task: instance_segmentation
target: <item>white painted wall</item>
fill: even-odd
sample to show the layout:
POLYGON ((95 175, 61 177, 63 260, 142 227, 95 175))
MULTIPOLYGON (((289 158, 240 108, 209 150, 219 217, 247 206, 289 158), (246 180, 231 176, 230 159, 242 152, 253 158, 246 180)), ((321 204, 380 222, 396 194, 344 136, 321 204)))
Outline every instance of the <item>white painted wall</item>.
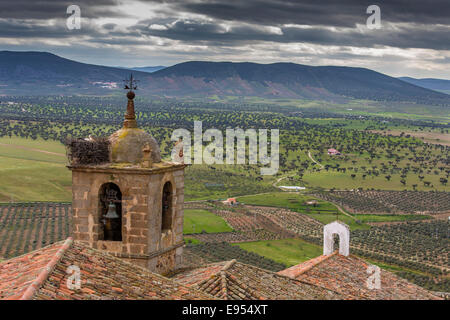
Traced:
POLYGON ((334 252, 333 244, 334 246, 333 235, 338 233, 339 239, 339 254, 344 256, 348 256, 349 254, 350 228, 346 224, 339 221, 335 221, 324 226, 323 255, 328 255, 334 252))

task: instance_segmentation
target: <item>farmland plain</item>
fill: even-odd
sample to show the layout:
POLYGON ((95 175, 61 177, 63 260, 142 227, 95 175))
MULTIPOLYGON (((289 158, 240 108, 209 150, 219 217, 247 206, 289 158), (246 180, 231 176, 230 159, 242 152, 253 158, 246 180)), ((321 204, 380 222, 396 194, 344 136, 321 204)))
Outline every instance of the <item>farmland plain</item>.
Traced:
MULTIPOLYGON (((346 105, 331 104, 326 109, 324 103, 306 101, 222 98, 184 101, 162 99, 149 101, 138 97, 135 101, 139 126, 153 135, 160 145, 162 159, 169 160, 174 143, 170 138, 173 130, 179 128, 193 129, 193 120, 202 121, 203 129, 216 128, 224 132, 227 128, 280 129, 280 168, 274 176, 261 176, 259 165, 193 164, 185 169, 185 200, 215 200, 235 197, 247 206, 225 209, 216 204, 210 210, 203 207, 186 209, 184 230, 191 250, 214 259, 240 257, 274 270, 306 260, 321 254, 320 239, 323 225, 337 219, 349 224, 352 234, 353 252, 430 288, 445 289, 448 281, 445 247, 449 241, 443 220, 436 219, 447 211, 442 195, 450 191, 448 184, 450 148, 445 142, 450 125, 439 107, 412 106, 416 114, 407 105, 395 104, 389 109, 377 102, 353 101, 346 105), (299 193, 281 192, 279 185, 302 186, 307 189, 299 193), (205 231, 216 242, 203 242, 197 234, 205 231), (336 148, 342 154, 338 156, 327 155, 328 148, 336 148), (424 212, 423 207, 430 207, 432 212, 424 212), (223 243, 214 239, 232 239, 223 243), (248 239, 237 243, 233 239, 248 239), (385 227, 373 223, 387 223, 385 227), (402 233, 402 240, 395 236, 402 233)), ((0 106, 3 116, 0 120, 0 202, 28 203, 32 201, 71 202, 71 175, 67 167, 66 152, 63 142, 68 137, 107 136, 121 127, 125 105, 121 97, 8 97, 0 106)), ((2 207, 3 219, 10 212, 26 212, 30 217, 29 225, 39 226, 42 234, 48 215, 60 213, 59 205, 44 205, 34 214, 34 205, 26 204, 19 208, 2 207)), ((7 256, 22 252, 18 240, 30 230, 22 227, 24 220, 5 220, 2 237, 15 239, 7 243, 7 256)), ((52 240, 41 235, 35 239, 41 246, 52 240)), ((49 226, 54 234, 65 236, 50 220, 49 226)))

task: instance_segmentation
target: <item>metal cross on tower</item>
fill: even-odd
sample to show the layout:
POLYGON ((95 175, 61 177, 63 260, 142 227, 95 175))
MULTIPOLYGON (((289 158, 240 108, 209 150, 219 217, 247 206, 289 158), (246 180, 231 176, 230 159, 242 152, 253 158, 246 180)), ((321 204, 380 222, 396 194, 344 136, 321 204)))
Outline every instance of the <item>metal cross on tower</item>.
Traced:
POLYGON ((134 79, 132 74, 130 74, 130 78, 126 80, 124 80, 125 85, 124 88, 128 90, 127 95, 128 100, 127 107, 127 111, 125 115, 124 128, 137 128, 136 116, 135 115, 134 104, 133 99, 135 98, 135 94, 133 90, 137 90, 137 82, 139 81, 134 79))
POLYGON ((136 80, 134 79, 132 74, 130 74, 130 78, 125 80, 123 80, 125 84, 124 89, 126 89, 130 91, 138 89, 137 88, 137 82, 139 82, 139 80, 136 80))

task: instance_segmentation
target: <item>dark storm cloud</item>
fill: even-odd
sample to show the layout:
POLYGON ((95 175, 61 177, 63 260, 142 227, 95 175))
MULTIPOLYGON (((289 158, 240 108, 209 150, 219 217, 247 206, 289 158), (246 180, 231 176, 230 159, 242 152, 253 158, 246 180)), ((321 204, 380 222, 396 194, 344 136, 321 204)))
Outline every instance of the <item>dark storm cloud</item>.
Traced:
POLYGON ((450 32, 450 26, 440 26, 426 27, 422 25, 404 25, 394 27, 396 28, 385 27, 379 30, 374 30, 362 32, 356 29, 334 30, 315 28, 310 29, 288 28, 282 28, 283 35, 278 37, 279 42, 305 42, 326 45, 337 45, 344 46, 365 47, 388 46, 400 48, 432 48, 438 50, 450 50, 450 42, 446 41, 450 32))
POLYGON ((66 11, 68 6, 74 4, 79 6, 83 17, 91 18, 100 17, 113 17, 124 16, 125 14, 117 11, 115 7, 119 0, 76 0, 72 1, 50 0, 43 0, 39 1, 29 0, 13 0, 9 1, 3 0, 0 3, 0 18, 5 19, 33 19, 42 20, 63 18, 67 17, 66 11))
POLYGON ((351 27, 358 23, 365 23, 367 17, 366 10, 369 5, 375 4, 380 6, 383 20, 394 22, 405 22, 421 24, 449 24, 450 0, 434 0, 430 1, 420 0, 328 0, 299 1, 287 0, 218 0, 198 1, 180 0, 178 1, 162 1, 169 3, 174 10, 191 12, 208 16, 216 19, 245 22, 268 25, 287 24, 322 25, 346 27, 351 27))
POLYGON ((71 0, 0 0, 0 38, 6 39, 0 49, 21 50, 44 50, 62 54, 81 61, 119 65, 118 59, 127 65, 148 64, 171 64, 191 59, 244 61, 249 60, 268 62, 293 61, 310 64, 352 64, 405 74, 405 70, 415 70, 416 74, 422 74, 424 70, 431 70, 429 74, 447 75, 450 45, 450 0, 315 0, 309 1, 275 0, 71 0), (67 7, 72 4, 81 6, 82 30, 70 30, 66 27, 67 7), (382 29, 370 30, 366 27, 367 7, 373 4, 380 6, 382 29), (159 60, 151 63, 146 62, 149 55, 159 60), (415 50, 416 47, 435 50, 415 50), (409 58, 408 64, 402 62, 409 58))
POLYGON ((55 23, 51 25, 40 25, 28 23, 29 22, 16 19, 7 19, 5 20, 0 20, 0 37, 3 38, 47 38, 45 39, 64 38, 75 36, 102 37, 106 36, 104 34, 100 33, 98 28, 94 28, 84 22, 81 29, 77 30, 68 30, 66 26, 66 19, 55 20, 55 23))
POLYGON ((271 38, 266 34, 253 27, 236 27, 231 30, 227 31, 227 29, 215 23, 195 21, 196 20, 177 20, 172 23, 163 25, 166 29, 162 30, 150 28, 156 24, 153 20, 148 21, 142 21, 134 28, 142 34, 184 41, 204 41, 221 42, 240 41, 267 40, 271 38))
POLYGON ((117 26, 117 24, 113 23, 108 23, 101 26, 103 27, 103 28, 107 30, 112 30, 116 28, 117 26))
POLYGON ((450 27, 442 26, 407 25, 391 28, 387 26, 379 30, 368 30, 362 31, 355 28, 345 28, 333 30, 329 28, 317 27, 308 28, 290 27, 281 27, 277 29, 273 29, 249 25, 232 26, 227 29, 221 25, 209 22, 203 22, 192 20, 178 20, 165 25, 165 29, 152 29, 153 21, 142 21, 135 27, 141 34, 189 42, 206 42, 211 45, 241 45, 247 42, 260 42, 301 43, 309 43, 325 45, 353 46, 358 47, 373 47, 382 45, 403 48, 432 48, 442 50, 450 50, 450 42, 446 41, 450 32, 450 27))
POLYGON ((244 42, 252 43, 265 41, 287 43, 311 43, 315 44, 363 47, 388 46, 403 48, 426 48, 440 50, 450 49, 449 35, 450 0, 421 1, 417 0, 386 0, 382 1, 364 0, 322 0, 318 1, 266 0, 211 0, 207 1, 197 0, 148 1, 144 2, 159 2, 168 5, 165 10, 161 10, 167 18, 181 12, 202 15, 202 17, 183 19, 173 19, 174 23, 161 23, 167 28, 164 30, 147 28, 152 24, 160 24, 155 21, 141 22, 136 27, 142 34, 183 41, 206 43, 212 46, 219 45, 240 45, 244 42), (366 12, 367 6, 377 4, 381 9, 381 17, 383 28, 379 30, 361 30, 355 27, 358 23, 364 27, 369 16, 366 12), (276 27, 282 30, 282 35, 272 32, 266 27, 276 27), (289 27, 285 25, 307 25, 311 28, 289 27), (221 23, 231 23, 230 29, 225 30, 221 23), (325 28, 333 27, 338 29, 325 28))
MULTIPOLYGON (((372 4, 380 5, 383 20, 394 22, 406 22, 420 24, 449 24, 450 0, 434 0, 430 1, 420 0, 311 0, 306 1, 282 0, 146 0, 139 0, 145 3, 164 3, 168 5, 168 9, 155 8, 155 12, 170 16, 178 12, 187 12, 205 15, 214 19, 244 22, 265 25, 294 24, 313 25, 322 25, 346 27, 353 27, 357 23, 365 23, 367 17, 366 8, 372 4)), ((122 17, 127 16, 127 12, 117 10, 118 4, 126 4, 126 1, 114 0, 78 0, 74 1, 48 0, 35 1, 31 0, 13 0, 11 1, 0 1, 0 18, 25 19, 50 19, 65 16, 67 7, 73 3, 81 7, 83 16, 88 18, 103 17, 122 17)))
POLYGON ((0 1, 0 37, 11 38, 57 38, 71 36, 75 34, 91 37, 90 42, 108 43, 108 38, 112 44, 119 44, 121 39, 127 37, 127 44, 133 43, 137 45, 143 43, 141 37, 151 36, 187 42, 203 43, 212 46, 237 46, 247 43, 267 42, 290 43, 310 43, 314 44, 363 47, 388 46, 403 48, 428 48, 440 50, 449 49, 450 43, 448 39, 449 32, 450 0, 423 1, 413 0, 391 0, 387 1, 359 0, 316 0, 312 1, 272 0, 213 0, 207 1, 191 0, 161 1, 139 0, 146 3, 164 3, 164 6, 154 6, 154 11, 159 15, 151 20, 138 22, 134 27, 129 28, 129 35, 117 33, 117 25, 110 22, 94 29, 83 23, 82 29, 69 32, 64 24, 67 17, 66 10, 68 5, 75 3, 81 7, 83 17, 124 17, 129 14, 125 10, 118 10, 119 0, 75 1, 46 0, 40 1, 17 0, 8 2, 0 1), (363 32, 354 26, 358 23, 364 26, 367 18, 366 10, 367 6, 375 3, 381 7, 382 29, 363 32), (41 22, 50 19, 56 19, 59 24, 45 26, 41 22), (289 25, 310 25, 310 28, 301 28, 289 25), (404 24, 393 27, 389 23, 403 22, 404 24), (203 16, 193 16, 194 12, 203 16), (275 30, 281 30, 281 34, 277 34, 275 30), (185 16, 180 20, 180 14, 185 16))

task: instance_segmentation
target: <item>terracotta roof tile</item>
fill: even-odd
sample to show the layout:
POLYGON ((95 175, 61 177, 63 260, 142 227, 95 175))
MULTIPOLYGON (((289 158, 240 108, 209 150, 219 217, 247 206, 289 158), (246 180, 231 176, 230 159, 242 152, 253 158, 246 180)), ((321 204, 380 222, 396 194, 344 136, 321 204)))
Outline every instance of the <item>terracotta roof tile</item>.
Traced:
POLYGON ((324 261, 334 255, 337 254, 337 250, 330 255, 322 255, 312 259, 306 261, 298 265, 293 266, 284 270, 278 272, 278 274, 287 276, 292 278, 296 278, 300 275, 306 272, 311 269, 318 264, 324 261))
POLYGON ((103 299, 156 299, 160 300, 183 299, 215 299, 212 296, 169 279, 127 262, 101 251, 90 248, 83 244, 68 239, 64 242, 59 242, 26 255, 14 258, 0 263, 0 299, 59 299, 66 300, 103 299), (66 282, 70 276, 67 272, 68 267, 74 265, 80 268, 81 280, 81 289, 69 289, 66 282))
POLYGON ((352 255, 345 257, 336 252, 327 256, 321 256, 279 272, 278 274, 289 276, 296 279, 333 290, 338 292, 347 299, 393 300, 441 299, 429 291, 409 282, 399 277, 392 273, 382 269, 380 275, 381 285, 381 289, 369 289, 366 283, 368 278, 367 269, 370 264, 363 260, 352 255))
POLYGON ((281 300, 286 299, 304 299, 308 300, 317 299, 339 299, 340 295, 331 290, 299 281, 285 276, 279 275, 273 272, 231 260, 232 261, 210 264, 199 268, 191 269, 175 275, 173 279, 190 287, 195 288, 221 299, 232 300, 262 300, 269 299, 273 300, 277 299, 281 300))
POLYGON ((22 256, 17 257, 13 259, 4 261, 0 263, 0 299, 17 299, 22 297, 24 293, 28 290, 33 283, 45 269, 50 260, 55 256, 59 249, 63 246, 64 242, 59 242, 40 250, 34 251, 22 256))

